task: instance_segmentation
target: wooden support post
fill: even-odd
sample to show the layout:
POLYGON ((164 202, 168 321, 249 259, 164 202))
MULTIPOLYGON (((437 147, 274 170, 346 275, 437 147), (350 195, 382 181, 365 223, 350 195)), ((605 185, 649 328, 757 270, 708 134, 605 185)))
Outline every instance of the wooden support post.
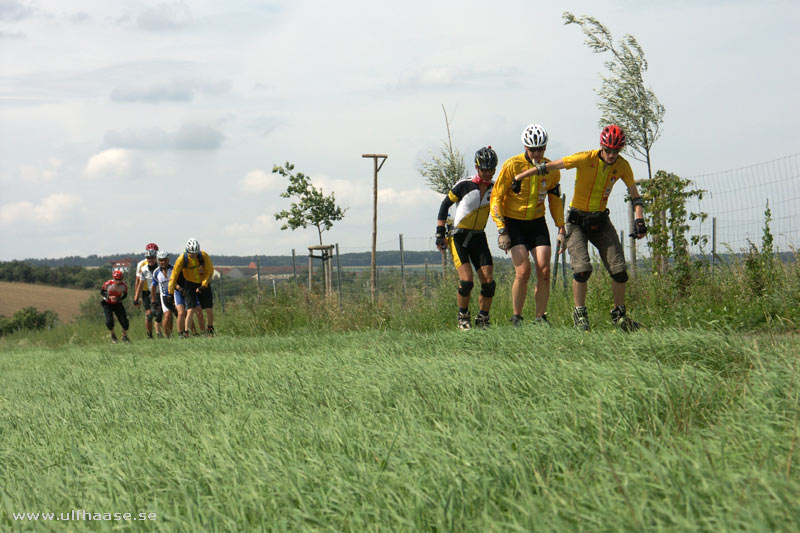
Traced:
POLYGON ((377 288, 376 246, 377 240, 377 193, 378 173, 389 156, 385 154, 362 154, 362 158, 372 158, 374 163, 373 199, 373 222, 372 243, 371 266, 371 302, 375 304, 377 288), (378 165, 378 159, 382 160, 378 165))

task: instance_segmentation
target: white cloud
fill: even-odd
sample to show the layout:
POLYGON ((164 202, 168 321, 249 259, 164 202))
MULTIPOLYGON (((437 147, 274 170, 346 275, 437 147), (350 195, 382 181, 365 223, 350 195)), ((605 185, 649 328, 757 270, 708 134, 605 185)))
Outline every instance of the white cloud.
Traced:
POLYGON ((174 148, 181 150, 210 150, 219 148, 225 138, 224 134, 212 128, 203 126, 192 126, 184 125, 174 134, 174 148))
POLYGON ((174 30, 189 25, 192 21, 192 14, 189 6, 182 2, 175 2, 171 3, 162 3, 146 10, 138 16, 137 23, 140 28, 150 31, 163 31, 174 30))
POLYGON ((150 103, 173 102, 192 102, 198 93, 209 95, 221 95, 227 93, 230 89, 230 82, 224 81, 180 80, 174 80, 169 82, 153 84, 144 86, 140 85, 117 87, 111 92, 111 100, 117 102, 141 102, 150 103))
POLYGON ((144 150, 214 150, 219 148, 225 138, 224 134, 213 128, 202 126, 185 125, 172 134, 160 128, 151 128, 129 129, 120 131, 112 130, 105 133, 104 140, 105 145, 111 147, 119 149, 144 150))
POLYGON ((473 87, 490 88, 506 87, 517 84, 521 73, 518 69, 511 67, 500 69, 479 69, 435 65, 425 67, 402 75, 397 85, 401 91, 434 89, 439 88, 445 89, 458 87, 462 89, 473 87))
POLYGON ((19 223, 31 223, 39 225, 51 225, 61 221, 75 209, 81 202, 81 198, 73 194, 57 193, 46 197, 37 204, 27 201, 17 202, 0 206, 0 225, 7 226, 19 223))
POLYGON ((85 170, 85 176, 90 179, 113 178, 120 178, 129 177, 132 173, 136 165, 135 158, 131 151, 117 148, 112 148, 91 156, 87 163, 85 170))
POLYGON ((3 181, 15 180, 36 185, 43 185, 54 181, 58 177, 59 173, 63 166, 63 161, 55 158, 50 158, 45 165, 41 166, 26 164, 20 165, 17 169, 16 173, 12 173, 12 175, 2 178, 3 181))
POLYGON ((225 233, 235 238, 245 238, 254 235, 263 235, 278 230, 279 226, 273 215, 263 214, 256 217, 253 222, 247 223, 229 224, 225 226, 225 233))
POLYGON ((14 0, 0 0, 0 20, 9 21, 14 21, 23 19, 32 15, 33 11, 32 9, 14 0))
POLYGON ((378 192, 378 203, 388 205, 414 207, 422 203, 440 200, 443 196, 429 189, 418 188, 405 190, 396 190, 392 188, 379 189, 378 192))
POLYGON ((250 193, 254 193, 272 190, 276 190, 280 185, 280 178, 274 174, 266 172, 262 170, 253 170, 248 172, 241 181, 241 187, 243 191, 250 193))

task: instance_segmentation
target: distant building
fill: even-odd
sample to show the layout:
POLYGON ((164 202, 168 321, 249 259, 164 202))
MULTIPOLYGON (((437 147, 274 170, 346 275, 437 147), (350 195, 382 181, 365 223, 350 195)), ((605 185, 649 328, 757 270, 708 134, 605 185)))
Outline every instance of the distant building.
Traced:
POLYGON ((132 264, 132 258, 123 258, 125 259, 115 260, 109 261, 110 266, 111 264, 112 273, 118 270, 126 274, 130 271, 132 264))

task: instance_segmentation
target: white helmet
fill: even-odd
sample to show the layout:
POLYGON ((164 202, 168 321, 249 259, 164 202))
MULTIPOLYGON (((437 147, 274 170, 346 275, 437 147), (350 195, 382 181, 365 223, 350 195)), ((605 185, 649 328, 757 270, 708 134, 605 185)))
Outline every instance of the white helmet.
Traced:
POLYGON ((168 252, 164 251, 159 251, 157 254, 157 256, 158 260, 167 259, 169 259, 169 255, 168 252))
POLYGON ((199 242, 195 239, 194 238, 190 238, 187 242, 185 250, 189 253, 199 253, 200 251, 200 246, 199 242))
POLYGON ((532 123, 526 127, 522 134, 521 139, 525 146, 531 148, 540 148, 546 146, 548 142, 548 135, 545 129, 540 124, 532 123))

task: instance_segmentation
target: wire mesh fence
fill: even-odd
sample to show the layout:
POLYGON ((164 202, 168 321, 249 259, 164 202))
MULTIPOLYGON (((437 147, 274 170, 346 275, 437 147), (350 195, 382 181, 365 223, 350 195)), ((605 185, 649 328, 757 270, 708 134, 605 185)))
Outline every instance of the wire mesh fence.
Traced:
MULTIPOLYGON (((800 226, 795 221, 794 207, 800 203, 800 153, 774 160, 736 169, 688 177, 693 187, 706 191, 702 200, 693 199, 688 207, 689 212, 708 213, 706 221, 690 221, 688 234, 709 237, 706 247, 692 246, 690 252, 697 255, 740 253, 747 250, 751 243, 760 244, 765 224, 765 212, 768 206, 771 212, 770 230, 774 237, 774 247, 777 252, 793 251, 800 241, 800 226)), ((371 244, 338 243, 325 261, 316 256, 309 261, 309 252, 305 249, 292 250, 291 264, 283 265, 278 271, 253 264, 250 268, 224 274, 213 283, 222 307, 227 299, 244 292, 254 290, 266 297, 277 295, 282 286, 288 283, 305 285, 314 291, 336 293, 342 298, 372 298, 371 244)), ((434 235, 394 235, 379 239, 376 244, 376 276, 375 293, 377 297, 406 297, 411 294, 422 294, 449 274, 453 275, 452 258, 436 251, 434 235)), ((613 191, 608 204, 611 220, 624 243, 629 261, 634 243, 626 235, 631 231, 629 216, 630 204, 625 201, 626 187, 618 186, 613 191)), ((496 226, 490 222, 485 229, 498 276, 512 270, 508 255, 498 248, 496 226)), ((635 253, 640 262, 651 255, 645 241, 637 241, 635 253)), ((555 242, 556 227, 550 222, 551 242, 555 242)))

